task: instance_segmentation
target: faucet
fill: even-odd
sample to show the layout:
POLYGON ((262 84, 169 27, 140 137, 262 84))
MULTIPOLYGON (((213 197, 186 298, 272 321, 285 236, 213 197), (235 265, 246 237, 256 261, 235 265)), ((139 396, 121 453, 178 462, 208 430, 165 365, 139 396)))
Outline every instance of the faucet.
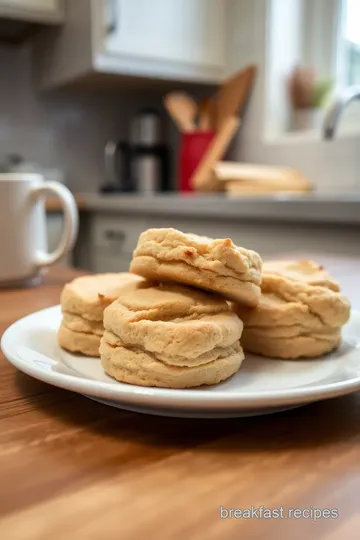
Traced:
POLYGON ((325 140, 332 140, 336 133, 341 116, 344 110, 352 101, 356 99, 360 99, 360 86, 351 86, 339 97, 331 107, 326 115, 323 127, 323 136, 325 140))

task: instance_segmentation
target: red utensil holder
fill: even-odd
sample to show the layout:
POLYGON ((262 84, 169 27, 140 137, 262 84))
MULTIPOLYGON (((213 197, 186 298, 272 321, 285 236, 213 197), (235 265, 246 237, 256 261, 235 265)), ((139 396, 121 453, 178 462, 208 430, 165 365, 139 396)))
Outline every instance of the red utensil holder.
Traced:
POLYGON ((194 173, 201 161, 216 133, 212 131, 198 131, 196 132, 184 133, 181 141, 179 157, 179 188, 181 192, 189 192, 193 191, 191 180, 194 173))

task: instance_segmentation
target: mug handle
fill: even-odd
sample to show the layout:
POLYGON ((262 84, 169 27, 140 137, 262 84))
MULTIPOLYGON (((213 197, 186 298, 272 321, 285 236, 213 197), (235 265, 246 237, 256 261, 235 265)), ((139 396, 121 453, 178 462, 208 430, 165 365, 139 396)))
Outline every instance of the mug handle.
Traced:
POLYGON ((64 223, 61 238, 57 249, 51 253, 40 251, 37 253, 35 262, 36 266, 40 268, 52 265, 58 261, 62 257, 71 250, 75 243, 78 232, 78 212, 75 200, 72 194, 68 188, 56 182, 49 181, 31 189, 31 197, 36 201, 41 196, 51 193, 55 194, 60 200, 64 216, 64 223))

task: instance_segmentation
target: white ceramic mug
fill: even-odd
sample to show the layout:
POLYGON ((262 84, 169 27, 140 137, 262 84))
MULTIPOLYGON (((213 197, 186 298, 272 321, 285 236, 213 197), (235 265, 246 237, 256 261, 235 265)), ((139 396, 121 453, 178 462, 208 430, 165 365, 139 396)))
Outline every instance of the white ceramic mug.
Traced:
POLYGON ((8 173, 10 174, 0 174, 0 287, 7 286, 30 285, 39 281, 43 269, 55 263, 68 252, 72 249, 76 239, 78 230, 78 214, 75 199, 69 190, 64 186, 56 182, 45 182, 40 174, 8 173), (56 196, 60 199, 64 216, 64 223, 63 230, 59 245, 53 253, 47 253, 46 218, 44 199, 45 194, 51 194, 56 196))

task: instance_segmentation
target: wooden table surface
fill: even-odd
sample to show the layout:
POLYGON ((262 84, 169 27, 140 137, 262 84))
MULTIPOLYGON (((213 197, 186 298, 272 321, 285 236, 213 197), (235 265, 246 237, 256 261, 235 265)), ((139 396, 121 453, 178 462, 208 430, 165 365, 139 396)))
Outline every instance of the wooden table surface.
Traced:
MULTIPOLYGON (((360 530, 360 394, 355 394, 306 406, 284 413, 260 417, 225 420, 192 420, 155 417, 126 412, 100 405, 86 398, 39 382, 17 371, 0 354, 0 538, 6 540, 29 540, 188 539, 309 539, 344 540, 359 539, 360 530), (282 509, 335 509, 339 518, 303 519, 221 519, 220 510, 255 508, 262 506, 266 508, 282 509)), ((41 288, 0 292, 0 333, 20 316, 58 303, 62 285, 77 274, 72 270, 57 269, 50 272, 41 288)), ((358 282, 359 262, 342 260, 333 265, 343 276, 344 286, 358 282)))

